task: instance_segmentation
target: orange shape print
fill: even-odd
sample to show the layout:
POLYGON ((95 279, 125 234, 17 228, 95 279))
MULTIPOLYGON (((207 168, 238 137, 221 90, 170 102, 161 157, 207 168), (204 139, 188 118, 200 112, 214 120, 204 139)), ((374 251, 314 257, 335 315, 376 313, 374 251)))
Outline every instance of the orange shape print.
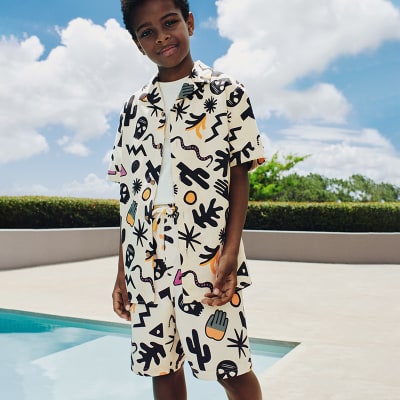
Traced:
POLYGON ((185 195, 184 200, 186 204, 193 205, 197 200, 197 194, 193 191, 188 191, 185 195))
POLYGON ((206 115, 205 113, 199 116, 191 114, 191 116, 195 119, 192 121, 185 121, 191 123, 191 126, 185 130, 190 131, 195 130, 196 134, 196 136, 200 139, 204 138, 203 137, 201 133, 201 130, 205 131, 206 127, 206 115))
POLYGON ((205 332, 208 337, 217 341, 221 341, 225 335, 228 325, 229 320, 226 315, 226 312, 220 311, 222 310, 218 310, 210 316, 208 320, 205 328, 205 332))

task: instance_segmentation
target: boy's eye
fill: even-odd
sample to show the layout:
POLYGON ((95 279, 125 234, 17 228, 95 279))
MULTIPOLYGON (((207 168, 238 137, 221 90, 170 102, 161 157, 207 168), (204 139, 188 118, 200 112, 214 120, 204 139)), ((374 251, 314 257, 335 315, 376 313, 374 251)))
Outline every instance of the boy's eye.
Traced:
POLYGON ((174 19, 173 19, 171 20, 167 20, 165 23, 165 24, 167 27, 171 27, 177 23, 179 21, 174 19))
POLYGON ((145 38, 151 35, 152 34, 152 30, 151 29, 147 29, 143 31, 139 34, 140 39, 141 38, 145 38))

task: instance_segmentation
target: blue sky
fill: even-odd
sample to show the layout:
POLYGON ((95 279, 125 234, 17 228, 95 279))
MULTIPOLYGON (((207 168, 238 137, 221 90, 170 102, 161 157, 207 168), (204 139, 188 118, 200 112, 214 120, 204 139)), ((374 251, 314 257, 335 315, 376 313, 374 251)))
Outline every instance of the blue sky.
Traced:
MULTIPOLYGON (((354 0, 347 2, 335 0, 223 0, 191 0, 191 8, 196 18, 196 31, 192 41, 192 56, 233 75, 245 84, 251 96, 267 153, 313 155, 298 167, 298 172, 305 174, 313 172, 332 177, 346 177, 357 172, 378 181, 390 182, 400 186, 400 78, 400 0, 354 0)), ((26 0, 22 3, 9 0, 1 0, 0 12, 0 195, 53 195, 87 197, 118 197, 118 188, 105 181, 108 154, 112 146, 119 112, 126 98, 151 77, 156 70, 135 48, 123 28, 118 0, 90 0, 26 0)))

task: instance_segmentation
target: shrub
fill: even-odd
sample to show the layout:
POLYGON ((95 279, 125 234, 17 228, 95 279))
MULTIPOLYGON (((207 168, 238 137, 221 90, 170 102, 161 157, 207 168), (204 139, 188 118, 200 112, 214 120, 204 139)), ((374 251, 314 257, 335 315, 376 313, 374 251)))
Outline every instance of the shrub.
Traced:
POLYGON ((288 203, 266 202, 250 202, 245 227, 245 229, 262 230, 314 231, 341 232, 400 232, 400 203, 394 203, 288 203))
MULTIPOLYGON (((245 229, 260 230, 316 231, 339 232, 400 232, 400 203, 316 203, 250 202, 246 220, 245 229)), ((47 229, 68 228, 115 227, 119 226, 119 204, 117 200, 106 200, 48 197, 0 197, 0 229, 47 229)))
POLYGON ((104 227, 119 226, 119 203, 115 200, 102 200, 50 197, 0 197, 0 229, 40 229, 63 228, 104 227))

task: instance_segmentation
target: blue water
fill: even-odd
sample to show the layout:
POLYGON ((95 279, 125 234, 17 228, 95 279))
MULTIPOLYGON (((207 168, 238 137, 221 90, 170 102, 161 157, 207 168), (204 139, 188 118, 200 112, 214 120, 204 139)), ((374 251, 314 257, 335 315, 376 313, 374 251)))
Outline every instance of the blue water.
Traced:
MULTIPOLYGON (((116 324, 5 310, 0 309, 0 400, 143 400, 152 399, 151 379, 135 376, 130 370, 130 328, 125 324, 116 324)), ((251 340, 252 358, 256 374, 260 375, 295 347, 295 344, 256 340, 251 340)), ((224 390, 215 382, 201 381, 193 378, 189 368, 185 366, 188 388, 188 396, 189 400, 225 399, 224 390)))

